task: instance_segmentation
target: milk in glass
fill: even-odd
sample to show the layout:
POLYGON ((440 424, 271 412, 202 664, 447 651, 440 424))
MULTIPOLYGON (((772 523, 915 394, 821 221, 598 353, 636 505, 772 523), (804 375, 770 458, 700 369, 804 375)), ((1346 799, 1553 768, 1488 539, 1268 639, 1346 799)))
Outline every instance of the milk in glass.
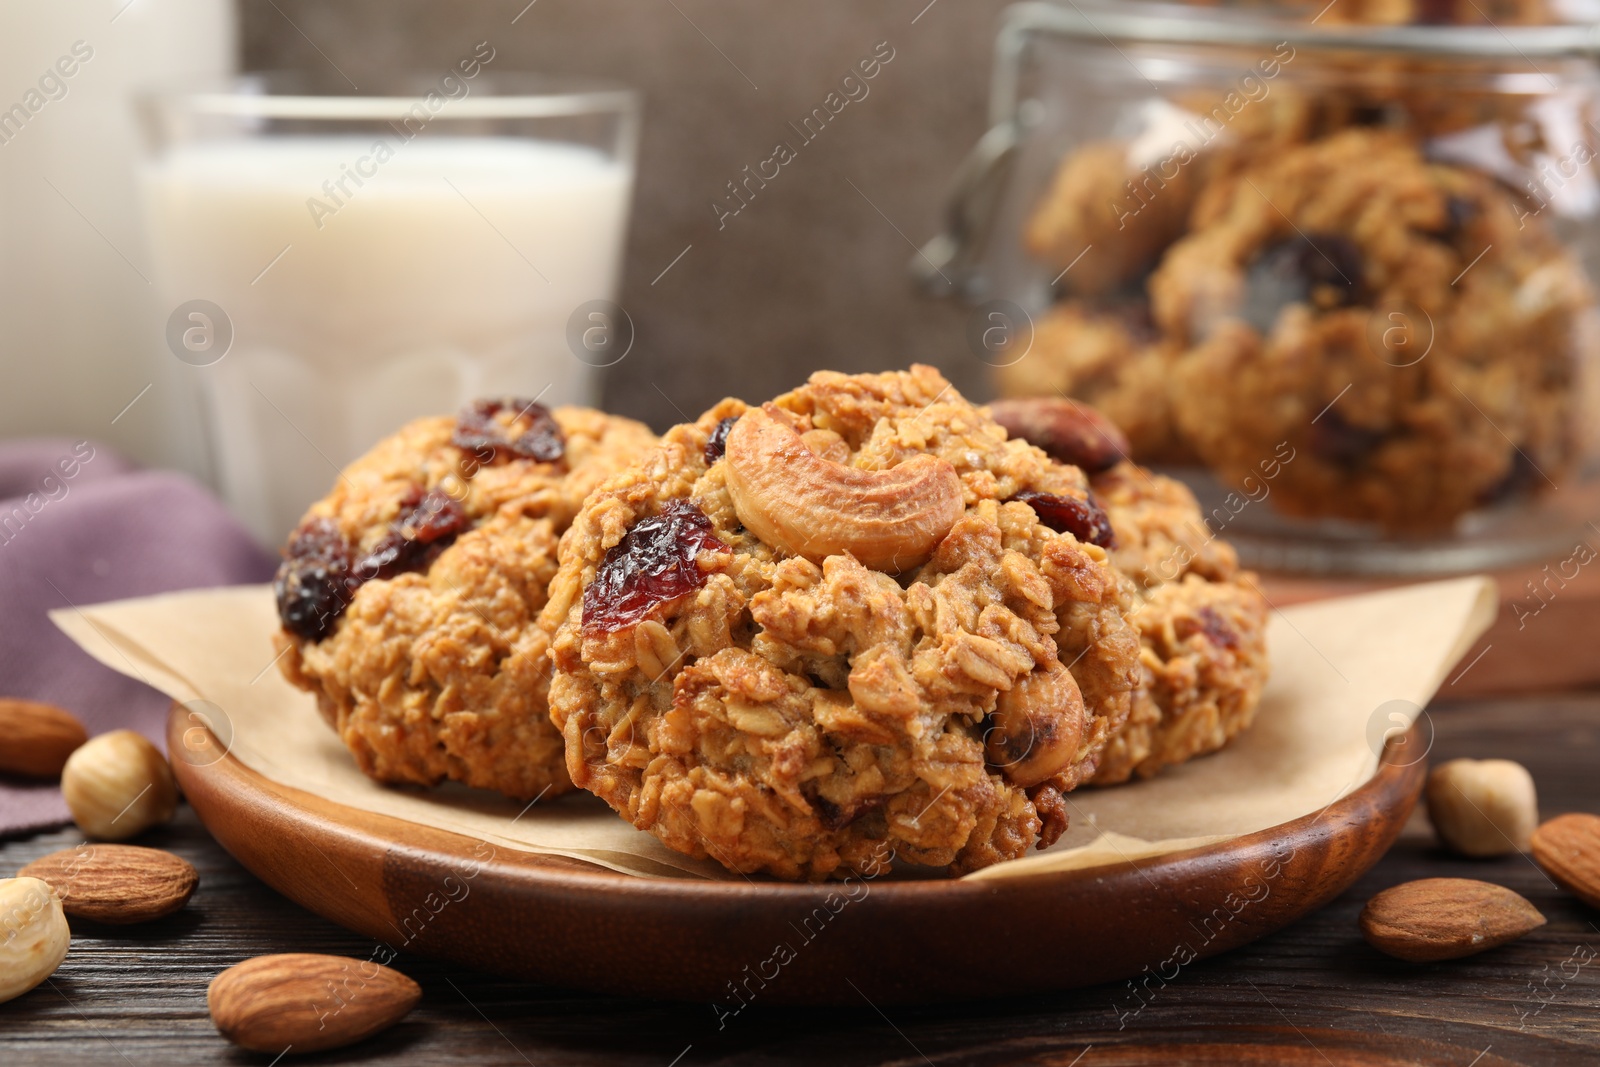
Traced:
POLYGON ((449 412, 479 396, 537 397, 544 404, 593 403, 593 369, 568 349, 567 323, 581 304, 614 297, 631 183, 630 166, 584 145, 506 137, 423 136, 376 153, 374 138, 342 134, 225 139, 178 144, 147 165, 145 193, 159 284, 168 307, 203 299, 222 309, 227 324, 194 318, 192 330, 233 330, 227 355, 200 370, 218 481, 229 504, 263 543, 280 544, 310 502, 327 492, 339 468, 411 418, 449 412))

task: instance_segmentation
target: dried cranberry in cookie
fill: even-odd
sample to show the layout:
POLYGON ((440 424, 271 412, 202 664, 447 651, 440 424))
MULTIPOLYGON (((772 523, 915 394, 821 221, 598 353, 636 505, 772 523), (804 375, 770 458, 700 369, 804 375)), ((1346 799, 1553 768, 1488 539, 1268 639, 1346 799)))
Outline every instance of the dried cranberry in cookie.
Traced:
POLYGON ((673 849, 739 870, 807 880, 878 870, 890 859, 968 871, 1056 841, 1067 824, 1062 794, 1089 780, 1128 714, 1140 666, 1131 584, 1111 565, 1083 471, 1015 438, 928 367, 860 376, 815 373, 805 385, 759 408, 726 400, 696 422, 669 430, 659 449, 591 495, 568 533, 543 620, 554 633, 550 716, 563 732, 571 778, 673 849), (683 531, 668 552, 662 533, 676 523, 683 531), (1064 523, 1045 500, 1084 519, 1064 523), (634 581, 641 571, 658 576, 659 585, 634 581))
POLYGON ((399 511, 390 528, 354 566, 352 572, 359 581, 391 577, 409 571, 426 571, 439 554, 473 523, 461 503, 437 488, 424 491, 419 487, 414 487, 400 500, 399 511))
POLYGON ((315 641, 324 637, 347 606, 359 581, 351 573, 350 547, 336 524, 326 517, 314 517, 305 521, 291 536, 275 580, 275 594, 280 618, 285 629, 300 638, 315 641))
POLYGON ((431 785, 448 778, 525 799, 569 790, 560 737, 547 716, 549 634, 536 622, 556 567, 557 543, 591 488, 650 449, 656 439, 642 425, 583 409, 556 409, 510 400, 474 403, 457 417, 424 418, 406 426, 345 469, 327 497, 315 504, 288 543, 276 585, 281 622, 282 667, 292 682, 316 695, 319 707, 366 773, 380 781, 431 785))
POLYGON ((1054 530, 1073 534, 1078 540, 1105 548, 1115 548, 1115 534, 1108 518, 1091 494, 1081 499, 1075 496, 1062 496, 1022 489, 1013 499, 1029 505, 1044 524, 1054 530))
POLYGON ((585 634, 598 636, 638 624, 651 614, 664 611, 705 585, 707 578, 698 561, 702 552, 729 552, 728 546, 716 538, 709 521, 690 500, 676 499, 667 502, 659 515, 636 522, 620 542, 607 552, 593 580, 584 591, 582 620, 585 634))
POLYGON ((534 401, 507 398, 503 400, 480 400, 470 405, 460 413, 451 441, 457 447, 471 452, 488 462, 506 458, 517 458, 551 462, 561 459, 565 446, 565 438, 559 424, 548 409, 534 401))

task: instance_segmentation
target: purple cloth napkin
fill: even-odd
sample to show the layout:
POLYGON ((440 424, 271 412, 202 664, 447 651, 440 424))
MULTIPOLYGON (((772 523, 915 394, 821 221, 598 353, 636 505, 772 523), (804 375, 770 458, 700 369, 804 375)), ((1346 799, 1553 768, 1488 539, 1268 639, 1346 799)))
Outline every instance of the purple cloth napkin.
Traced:
MULTIPOLYGON (((0 695, 48 701, 74 712, 92 736, 118 728, 136 729, 163 747, 168 697, 104 666, 82 651, 46 618, 51 610, 188 588, 261 582, 271 578, 275 563, 209 493, 186 477, 170 472, 138 469, 102 444, 61 439, 36 439, 0 443, 0 695)), ((0 837, 70 822, 57 786, 0 777, 0 837)))

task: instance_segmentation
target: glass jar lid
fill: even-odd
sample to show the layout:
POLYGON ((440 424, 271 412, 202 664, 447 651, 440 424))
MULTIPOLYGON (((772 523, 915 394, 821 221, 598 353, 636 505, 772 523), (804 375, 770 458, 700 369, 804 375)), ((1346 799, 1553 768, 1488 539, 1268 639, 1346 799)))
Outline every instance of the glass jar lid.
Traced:
POLYGON ((1209 6, 1118 0, 1068 0, 1064 3, 1034 2, 1015 5, 1007 11, 999 45, 1003 53, 1009 36, 1014 41, 1039 32, 1103 41, 1236 46, 1272 46, 1284 41, 1297 48, 1378 53, 1402 53, 1415 56, 1523 59, 1600 55, 1600 24, 1575 22, 1546 25, 1390 25, 1318 24, 1322 14, 1343 0, 1332 0, 1309 20, 1301 17, 1301 8, 1209 6))

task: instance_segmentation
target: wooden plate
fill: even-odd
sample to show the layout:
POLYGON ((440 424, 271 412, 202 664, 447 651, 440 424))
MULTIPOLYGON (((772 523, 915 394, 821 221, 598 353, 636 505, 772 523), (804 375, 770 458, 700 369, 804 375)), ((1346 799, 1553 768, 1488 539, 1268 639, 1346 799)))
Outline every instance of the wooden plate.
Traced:
POLYGON ((168 730, 175 772, 191 805, 216 839, 254 874, 303 907, 401 951, 413 951, 546 984, 738 1007, 741 1003, 898 1003, 983 998, 1073 988, 1151 972, 1170 981, 1188 961, 1226 951, 1273 932, 1336 897, 1383 855, 1402 829, 1422 788, 1425 764, 1385 762, 1371 781, 1320 813, 1220 844, 1128 863, 1000 880, 859 881, 821 885, 635 877, 563 857, 533 855, 338 804, 270 781, 225 753, 209 733, 199 739, 184 708, 174 707, 168 730))

